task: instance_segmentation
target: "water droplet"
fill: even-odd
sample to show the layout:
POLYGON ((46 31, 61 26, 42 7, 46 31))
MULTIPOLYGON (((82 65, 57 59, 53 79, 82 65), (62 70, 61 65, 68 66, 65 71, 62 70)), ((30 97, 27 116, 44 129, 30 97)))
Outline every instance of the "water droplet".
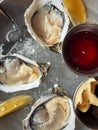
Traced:
POLYGON ((20 40, 21 36, 21 32, 19 30, 15 29, 11 30, 6 34, 6 40, 9 42, 15 42, 20 40))
POLYGON ((14 107, 15 108, 18 106, 15 104, 14 107))
POLYGON ((1 107, 0 109, 3 113, 5 111, 5 107, 1 107))

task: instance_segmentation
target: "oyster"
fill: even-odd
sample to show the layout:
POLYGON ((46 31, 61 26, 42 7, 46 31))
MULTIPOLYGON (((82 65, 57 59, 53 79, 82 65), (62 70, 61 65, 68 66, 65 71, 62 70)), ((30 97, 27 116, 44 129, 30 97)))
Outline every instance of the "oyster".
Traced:
POLYGON ((5 92, 13 92, 22 90, 26 90, 37 87, 40 85, 42 77, 46 74, 47 74, 47 69, 49 68, 50 64, 51 63, 42 64, 38 64, 38 63, 27 58, 19 54, 12 54, 10 55, 1 55, 0 58, 0 90, 1 90, 5 92))
POLYGON ((98 82, 95 78, 91 78, 89 79, 80 86, 75 95, 75 99, 74 100, 75 104, 75 108, 77 108, 82 112, 86 112, 90 109, 91 105, 96 106, 98 107, 98 93, 96 96, 96 90, 98 90, 97 88, 98 86, 98 82))
POLYGON ((0 0, 0 4, 1 3, 5 0, 0 0))
POLYGON ((36 40, 38 40, 41 45, 51 48, 53 47, 54 50, 55 50, 54 48, 58 49, 58 50, 55 51, 59 51, 58 46, 62 44, 59 44, 57 44, 62 42, 67 32, 69 25, 69 19, 65 11, 64 10, 63 4, 61 0, 34 0, 32 4, 30 6, 26 11, 24 15, 25 22, 27 26, 27 28, 32 37, 36 40))
POLYGON ((72 102, 70 98, 68 97, 63 89, 57 85, 56 85, 53 90, 53 93, 51 95, 42 97, 36 101, 33 105, 31 109, 31 111, 28 115, 23 121, 23 129, 26 130, 74 130, 75 126, 75 114, 74 114, 72 102))

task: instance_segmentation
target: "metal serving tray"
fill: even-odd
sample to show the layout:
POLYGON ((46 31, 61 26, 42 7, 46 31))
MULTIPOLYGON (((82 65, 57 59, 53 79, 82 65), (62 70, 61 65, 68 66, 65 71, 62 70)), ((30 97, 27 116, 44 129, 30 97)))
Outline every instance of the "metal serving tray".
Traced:
MULTIPOLYGON (((0 101, 2 101, 14 96, 22 94, 30 94, 34 99, 38 99, 39 97, 49 93, 54 84, 60 84, 67 92, 70 97, 73 98, 73 97, 75 90, 77 87, 87 76, 80 76, 76 74, 69 70, 69 69, 65 64, 61 55, 61 54, 56 53, 40 46, 36 41, 34 41, 28 33, 25 26, 24 22, 24 18, 23 16, 26 9, 31 4, 33 0, 5 0, 4 2, 0 4, 10 16, 14 19, 21 31, 23 36, 21 41, 17 41, 13 40, 9 42, 8 42, 6 37, 7 37, 8 32, 13 29, 12 24, 10 21, 1 14, 0 15, 0 54, 5 54, 17 52, 15 53, 21 53, 30 58, 39 62, 47 62, 47 61, 51 62, 51 67, 48 74, 44 79, 39 88, 38 88, 31 90, 18 92, 10 94, 8 92, 8 94, 1 91, 0 92, 0 101)), ((29 113, 31 106, 29 106, 25 108, 11 114, 1 119, 0 120, 0 130, 22 130, 22 121, 26 116, 29 113)), ((83 1, 85 2, 87 10, 88 17, 87 22, 94 23, 98 23, 98 0, 87 0, 83 1)), ((82 124, 82 123, 77 120, 76 123, 76 129, 74 130, 87 130, 89 129, 82 124)))

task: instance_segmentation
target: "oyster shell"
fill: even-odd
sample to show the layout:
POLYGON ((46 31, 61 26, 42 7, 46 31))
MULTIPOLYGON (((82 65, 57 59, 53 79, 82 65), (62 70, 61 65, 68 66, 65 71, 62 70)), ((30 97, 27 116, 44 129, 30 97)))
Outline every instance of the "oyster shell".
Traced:
POLYGON ((74 130, 75 126, 75 115, 73 109, 72 101, 71 100, 66 94, 64 90, 56 85, 54 88, 53 92, 50 96, 46 96, 42 97, 36 101, 33 105, 31 109, 31 111, 28 115, 23 121, 23 129, 26 130, 74 130))
MULTIPOLYGON (((30 6, 26 11, 24 15, 25 22, 27 26, 27 28, 32 37, 36 40, 38 40, 41 45, 51 48, 53 47, 53 49, 56 48, 57 49, 58 47, 57 43, 61 43, 63 40, 67 32, 69 25, 69 19, 65 11, 64 10, 63 4, 61 0, 55 1, 57 0, 34 0, 32 4, 30 6)), ((58 50, 55 51, 61 51, 58 48, 58 50)))
POLYGON ((0 0, 0 4, 1 3, 5 0, 0 0))
POLYGON ((74 98, 75 106, 75 110, 77 108, 82 112, 87 112, 90 108, 91 105, 96 106, 98 107, 98 98, 95 93, 96 89, 98 86, 98 82, 95 78, 91 78, 89 79, 82 84, 77 91, 75 95, 75 100, 74 98))
POLYGON ((22 90, 26 90, 37 87, 40 85, 42 77, 46 74, 47 74, 47 69, 49 68, 50 64, 50 63, 43 64, 39 64, 35 61, 33 61, 19 54, 12 54, 10 55, 1 55, 0 58, 0 90, 4 91, 5 92, 13 92, 22 90))

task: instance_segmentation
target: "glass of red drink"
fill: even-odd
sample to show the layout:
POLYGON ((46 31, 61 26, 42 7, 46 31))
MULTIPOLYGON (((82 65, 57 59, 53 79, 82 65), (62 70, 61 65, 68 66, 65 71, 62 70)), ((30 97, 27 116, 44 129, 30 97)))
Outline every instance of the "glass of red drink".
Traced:
POLYGON ((92 24, 83 24, 76 26, 71 29, 65 37, 62 48, 62 51, 63 57, 65 61, 70 68, 76 72, 78 72, 84 74, 93 74, 98 72, 98 25, 92 24))

